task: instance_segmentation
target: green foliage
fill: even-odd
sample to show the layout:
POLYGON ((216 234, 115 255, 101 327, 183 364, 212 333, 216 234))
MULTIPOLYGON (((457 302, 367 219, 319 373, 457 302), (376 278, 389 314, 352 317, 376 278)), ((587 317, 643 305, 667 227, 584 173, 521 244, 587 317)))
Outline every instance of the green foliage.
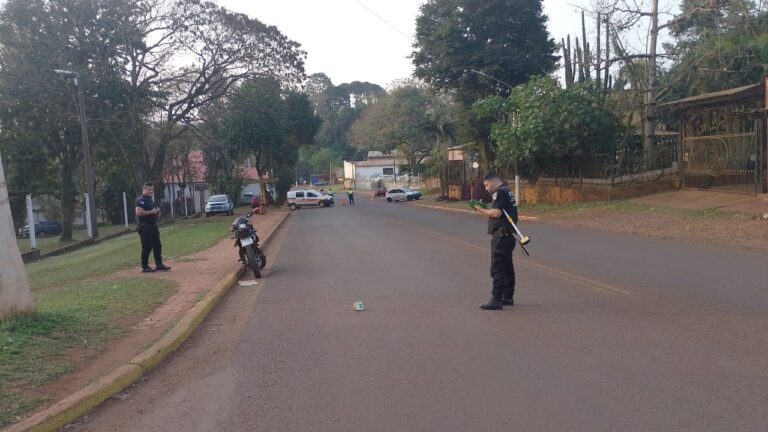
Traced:
POLYGON ((681 6, 683 19, 679 20, 670 28, 676 43, 667 45, 666 49, 672 54, 675 61, 667 74, 662 78, 662 82, 671 86, 668 98, 672 99, 696 95, 760 82, 764 72, 763 65, 768 64, 768 10, 761 8, 754 2, 745 0, 725 1, 717 1, 717 7, 709 7, 700 0, 684 0, 681 6))
POLYGON ((390 154, 394 149, 404 155, 407 163, 406 171, 418 175, 423 169, 421 162, 431 154, 441 138, 446 141, 452 136, 453 122, 450 103, 439 96, 432 95, 425 89, 411 84, 393 90, 389 96, 382 98, 365 112, 350 130, 350 141, 359 148, 375 150, 390 154))
POLYGON ((316 146, 322 148, 329 148, 346 159, 354 159, 355 151, 348 138, 350 129, 355 122, 371 107, 375 105, 381 98, 386 97, 386 92, 378 85, 366 82, 357 81, 334 86, 330 81, 316 75, 316 87, 325 89, 320 93, 312 96, 312 100, 315 105, 318 114, 322 121, 322 125, 317 134, 315 142, 316 146))
POLYGON ((517 162, 525 163, 531 169, 537 166, 562 164, 577 165, 588 160, 592 153, 603 153, 615 147, 619 125, 613 115, 603 108, 604 104, 602 93, 590 83, 580 83, 566 89, 560 88, 554 79, 547 77, 535 77, 524 85, 515 87, 508 98, 493 97, 482 100, 474 106, 479 116, 495 120, 491 128, 491 135, 498 148, 499 164, 510 166, 517 162))
POLYGON ((455 89, 466 95, 473 101, 489 94, 506 94, 509 90, 506 86, 470 71, 475 69, 511 85, 523 84, 530 76, 548 73, 554 70, 557 58, 554 54, 556 46, 546 30, 546 17, 542 11, 541 0, 428 0, 421 8, 416 24, 416 40, 413 61, 415 68, 415 76, 440 89, 455 89))

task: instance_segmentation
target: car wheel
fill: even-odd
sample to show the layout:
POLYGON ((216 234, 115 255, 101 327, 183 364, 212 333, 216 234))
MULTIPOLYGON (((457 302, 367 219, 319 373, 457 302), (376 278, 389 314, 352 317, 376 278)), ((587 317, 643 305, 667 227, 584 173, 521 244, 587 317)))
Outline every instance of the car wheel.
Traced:
POLYGON ((387 202, 391 202, 389 203, 393 202, 393 199, 391 197, 387 197, 389 198, 386 198, 387 202))
POLYGON ((319 203, 319 207, 322 208, 326 207, 327 204, 323 201, 320 201, 319 203))
POLYGON ((297 205, 294 203, 290 203, 289 205, 289 209, 292 210, 292 211, 297 209, 297 205))
POLYGON ((413 197, 409 195, 409 197, 408 195, 406 199, 408 200, 406 201, 412 201, 413 199, 413 197))

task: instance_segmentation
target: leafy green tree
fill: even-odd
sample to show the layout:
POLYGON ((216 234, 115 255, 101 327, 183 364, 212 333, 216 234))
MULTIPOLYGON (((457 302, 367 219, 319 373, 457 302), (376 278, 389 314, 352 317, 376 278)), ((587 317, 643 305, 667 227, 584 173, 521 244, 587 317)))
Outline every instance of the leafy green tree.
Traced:
POLYGON ((289 143, 288 135, 290 127, 288 120, 288 109, 283 100, 279 83, 273 79, 262 78, 247 82, 238 89, 229 100, 223 123, 223 135, 225 140, 243 155, 250 155, 258 172, 261 186, 261 196, 267 197, 264 175, 282 160, 286 147, 289 143))
POLYGON ((537 169, 544 166, 568 166, 574 171, 591 157, 592 153, 603 153, 615 147, 618 134, 618 123, 612 114, 604 108, 603 94, 592 82, 578 83, 566 89, 560 88, 555 80, 549 77, 534 77, 528 83, 516 87, 507 99, 497 96, 482 100, 474 106, 479 116, 492 119, 491 136, 498 149, 499 161, 508 167, 521 162, 531 177, 535 178, 537 169))
POLYGON ((328 148, 341 155, 346 159, 354 158, 355 154, 354 148, 348 140, 349 130, 356 120, 360 118, 366 110, 382 98, 386 96, 386 92, 378 85, 365 82, 354 82, 328 87, 318 95, 313 97, 318 114, 322 120, 322 126, 318 132, 315 143, 318 148, 328 148))
MULTIPOLYGON (((63 225, 62 240, 71 240, 75 200, 78 193, 78 182, 82 153, 82 139, 74 88, 72 82, 55 73, 54 69, 66 69, 80 72, 80 85, 84 89, 86 110, 90 119, 88 127, 95 155, 111 143, 111 132, 120 128, 117 119, 121 118, 122 100, 119 90, 122 86, 120 63, 115 61, 125 49, 124 39, 117 35, 131 33, 129 22, 123 19, 121 3, 115 0, 65 0, 54 2, 39 0, 8 0, 0 13, 0 120, 4 143, 12 147, 27 143, 31 154, 40 159, 25 175, 38 172, 56 172, 63 225)), ((21 159, 21 166, 30 163, 30 159, 21 159)), ((11 157, 20 153, 11 151, 11 157)), ((12 167, 18 163, 11 160, 12 167)))
POLYGON ((360 148, 376 150, 389 153, 396 149, 405 156, 408 171, 414 174, 421 173, 421 162, 430 154, 437 143, 436 134, 445 135, 446 129, 445 118, 437 118, 433 100, 425 89, 414 86, 405 86, 396 89, 387 97, 380 100, 365 112, 361 118, 351 128, 349 136, 351 141, 360 148))
POLYGON ((428 0, 421 8, 416 27, 416 40, 412 57, 415 68, 414 75, 437 89, 455 91, 458 103, 464 107, 463 112, 459 117, 465 124, 474 139, 482 144, 485 164, 489 164, 493 157, 493 150, 488 137, 489 125, 474 116, 471 106, 478 99, 492 95, 508 95, 511 86, 524 83, 532 76, 553 72, 557 59, 554 54, 556 45, 546 30, 546 17, 542 11, 541 0, 428 0))
POLYGON ((672 54, 674 62, 668 74, 663 77, 662 82, 670 86, 667 98, 671 99, 688 96, 756 83, 760 81, 764 73, 763 65, 768 64, 768 12, 763 2, 761 7, 755 2, 747 0, 683 0, 679 18, 670 26, 671 34, 675 39, 674 44, 667 44, 666 49, 672 54))

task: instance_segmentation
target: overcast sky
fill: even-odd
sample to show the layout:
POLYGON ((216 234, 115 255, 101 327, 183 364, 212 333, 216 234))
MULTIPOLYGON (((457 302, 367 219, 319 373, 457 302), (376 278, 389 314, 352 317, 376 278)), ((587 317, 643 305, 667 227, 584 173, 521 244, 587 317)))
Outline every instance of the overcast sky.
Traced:
MULTIPOLYGON (((335 84, 354 81, 367 81, 386 86, 396 79, 410 77, 413 68, 408 57, 412 50, 412 38, 415 32, 415 22, 422 0, 220 0, 216 0, 219 4, 235 11, 245 13, 266 23, 278 27, 283 34, 300 43, 307 53, 306 68, 308 74, 320 72, 326 73, 335 84)), ((581 34, 580 13, 578 6, 588 7, 591 0, 544 0, 544 12, 549 18, 549 32, 556 42, 570 33, 574 37, 581 34)), ((637 48, 644 47, 645 34, 640 34, 635 37, 637 48)), ((594 28, 594 23, 587 22, 588 32, 594 28)))

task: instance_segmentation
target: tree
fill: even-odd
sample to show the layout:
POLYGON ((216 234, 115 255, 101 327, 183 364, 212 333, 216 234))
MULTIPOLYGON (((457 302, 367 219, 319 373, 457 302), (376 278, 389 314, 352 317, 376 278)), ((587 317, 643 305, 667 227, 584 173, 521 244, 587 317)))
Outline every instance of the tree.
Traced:
POLYGON ((267 197, 266 186, 263 180, 266 173, 275 166, 277 161, 282 161, 282 155, 288 142, 288 109, 282 98, 280 86, 277 81, 267 78, 262 78, 255 80, 249 81, 242 85, 230 99, 225 113, 223 129, 224 139, 234 148, 238 149, 243 154, 248 154, 253 157, 254 165, 257 169, 261 186, 261 197, 267 197))
POLYGON ((662 82, 669 91, 665 92, 668 99, 684 97, 752 84, 760 81, 764 73, 763 65, 768 63, 768 10, 764 2, 757 3, 745 0, 731 1, 720 0, 713 5, 711 1, 697 0, 684 0, 682 4, 681 19, 670 25, 670 31, 675 40, 673 44, 665 45, 665 49, 671 54, 674 62, 668 73, 662 77, 662 82))
POLYGON ((349 136, 351 141, 358 147, 376 150, 388 153, 398 150, 405 156, 409 171, 413 174, 420 174, 420 164, 426 157, 430 155, 436 143, 435 136, 435 120, 429 117, 429 112, 432 102, 426 90, 415 86, 406 86, 395 89, 387 98, 380 100, 365 112, 361 118, 352 126, 349 136))
POLYGON ((203 108, 223 98, 235 86, 249 79, 263 75, 273 76, 289 85, 303 81, 303 61, 305 53, 299 49, 299 45, 285 37, 278 29, 241 14, 232 12, 213 3, 194 0, 132 0, 128 6, 134 11, 130 18, 139 30, 139 36, 124 57, 129 83, 125 92, 130 113, 131 133, 124 150, 127 155, 138 155, 134 162, 137 184, 146 179, 161 180, 168 144, 185 129, 175 126, 189 126, 199 120, 197 116, 203 108), (160 132, 158 140, 154 143, 148 140, 145 120, 149 114, 159 117, 160 132), (148 107, 141 99, 149 94, 155 102, 148 107))
POLYGON ((0 17, 0 113, 1 130, 5 140, 31 144, 31 154, 44 155, 46 161, 31 171, 57 172, 63 224, 62 240, 71 240, 75 200, 78 193, 79 170, 82 159, 82 140, 74 87, 55 73, 53 69, 66 69, 80 72, 80 85, 84 92, 90 119, 88 127, 96 153, 105 144, 109 129, 119 129, 116 120, 122 107, 120 91, 122 79, 119 62, 114 61, 125 48, 120 34, 130 34, 126 21, 122 19, 120 2, 116 0, 65 0, 54 2, 39 0, 9 0, 3 7, 0 17))
POLYGON ((551 167, 565 166, 573 175, 593 153, 604 153, 614 148, 617 139, 618 123, 613 115, 604 108, 603 93, 595 82, 577 83, 565 89, 560 88, 555 80, 549 77, 535 77, 525 84, 515 88, 507 99, 495 95, 479 102, 474 106, 479 115, 492 120, 491 135, 498 148, 499 161, 508 167, 521 162, 527 169, 529 176, 535 179, 537 168, 544 166, 551 167))
POLYGON ((475 139, 482 143, 484 161, 488 166, 493 158, 493 150, 488 137, 489 125, 473 117, 471 106, 478 99, 492 95, 508 95, 511 86, 526 82, 529 77, 552 72, 556 64, 555 45, 546 30, 546 16, 542 13, 541 0, 430 0, 421 6, 416 27, 416 40, 412 57, 415 68, 414 75, 437 89, 456 91, 457 102, 462 105, 467 116, 463 121, 470 127, 475 139))
POLYGON ((363 114, 381 98, 386 96, 384 89, 375 84, 364 82, 355 82, 328 87, 321 93, 312 98, 318 114, 322 121, 322 126, 317 134, 315 143, 318 148, 329 148, 346 159, 354 158, 354 149, 348 139, 348 134, 351 127, 363 114))
POLYGON ((0 158, 0 244, 4 245, 0 250, 0 260, 3 264, 0 268, 0 321, 21 313, 33 312, 35 308, 27 276, 15 238, 10 208, 9 199, 2 162, 0 158))

